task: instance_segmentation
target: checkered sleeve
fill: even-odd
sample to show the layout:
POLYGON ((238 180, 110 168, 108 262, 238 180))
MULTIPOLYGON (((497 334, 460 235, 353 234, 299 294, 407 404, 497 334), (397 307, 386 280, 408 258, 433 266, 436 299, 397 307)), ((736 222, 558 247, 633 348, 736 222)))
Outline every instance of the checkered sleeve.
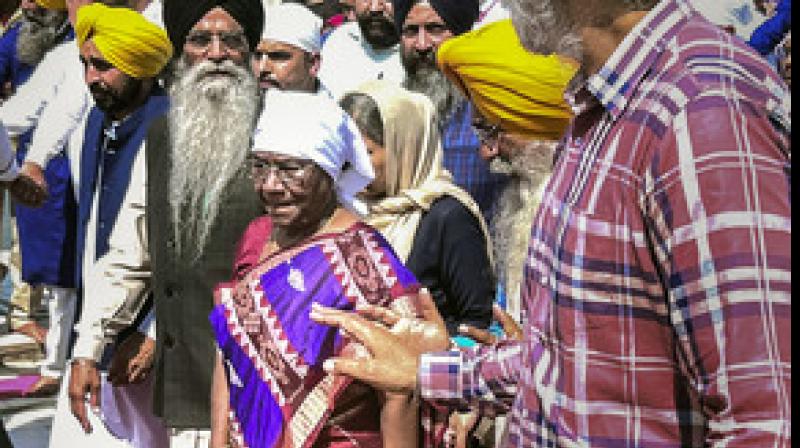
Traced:
POLYGON ((479 409, 482 415, 492 415, 508 413, 516 393, 517 376, 523 366, 521 353, 523 348, 522 343, 504 342, 495 346, 422 355, 419 373, 419 385, 421 398, 452 408, 466 408, 479 409))
POLYGON ((690 101, 675 119, 653 158, 644 215, 651 223, 650 241, 666 288, 672 328, 678 340, 675 356, 681 373, 690 386, 682 409, 678 409, 679 417, 688 420, 698 417, 691 409, 700 409, 707 424, 705 435, 707 446, 790 446, 791 417, 791 272, 790 136, 774 126, 762 109, 745 101, 711 94, 690 101))

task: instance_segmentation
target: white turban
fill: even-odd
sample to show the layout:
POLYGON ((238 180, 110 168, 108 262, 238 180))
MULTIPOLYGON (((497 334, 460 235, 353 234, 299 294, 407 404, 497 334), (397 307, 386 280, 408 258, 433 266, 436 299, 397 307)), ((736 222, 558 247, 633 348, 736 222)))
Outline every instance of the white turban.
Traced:
POLYGON ((252 152, 268 152, 312 161, 333 179, 338 199, 342 205, 363 216, 367 213, 367 206, 355 197, 376 178, 367 149, 357 126, 350 116, 331 99, 303 92, 289 92, 270 89, 266 96, 263 110, 256 127, 252 152))
POLYGON ((320 53, 322 44, 322 19, 304 6, 294 3, 286 3, 266 8, 264 29, 261 40, 272 40, 292 45, 311 53, 320 53))

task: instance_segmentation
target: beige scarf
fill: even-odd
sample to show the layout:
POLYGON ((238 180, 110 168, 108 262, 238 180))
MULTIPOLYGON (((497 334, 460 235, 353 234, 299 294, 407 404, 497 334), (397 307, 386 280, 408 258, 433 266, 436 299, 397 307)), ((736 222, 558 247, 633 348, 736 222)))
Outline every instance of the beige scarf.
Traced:
POLYGON ((408 260, 421 219, 435 201, 446 195, 459 201, 476 217, 487 240, 487 253, 494 269, 490 237, 488 228, 477 204, 467 192, 453 184, 452 175, 443 168, 443 152, 433 104, 425 95, 413 93, 386 81, 373 81, 361 86, 356 92, 368 95, 377 103, 383 120, 386 155, 386 170, 387 196, 381 200, 370 203, 367 221, 385 236, 403 262, 408 260))

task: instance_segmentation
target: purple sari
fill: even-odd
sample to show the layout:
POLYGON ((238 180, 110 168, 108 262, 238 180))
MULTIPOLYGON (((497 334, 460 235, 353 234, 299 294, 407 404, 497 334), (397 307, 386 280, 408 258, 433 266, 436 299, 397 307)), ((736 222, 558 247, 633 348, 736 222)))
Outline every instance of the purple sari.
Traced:
POLYGON ((361 441, 358 446, 380 446, 379 405, 377 395, 370 389, 347 378, 328 375, 322 370, 322 363, 332 356, 352 356, 358 348, 333 328, 315 323, 308 318, 312 302, 343 310, 353 310, 359 303, 388 307, 410 314, 414 313, 413 301, 419 288, 415 278, 396 257, 390 246, 376 230, 359 222, 343 232, 316 237, 295 248, 277 253, 258 263, 232 288, 221 288, 218 292, 220 302, 211 313, 211 321, 222 356, 229 387, 231 432, 233 440, 243 447, 263 448, 286 447, 338 446, 337 440, 361 441), (338 409, 341 403, 356 404, 354 409, 338 409))

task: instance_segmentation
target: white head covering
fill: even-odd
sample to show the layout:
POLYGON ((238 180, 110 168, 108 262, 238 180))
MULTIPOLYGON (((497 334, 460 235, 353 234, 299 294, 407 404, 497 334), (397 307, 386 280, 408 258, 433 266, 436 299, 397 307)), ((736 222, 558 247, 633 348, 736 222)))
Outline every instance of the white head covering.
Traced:
POLYGON ((339 202, 347 208, 364 216, 367 212, 366 204, 356 198, 356 194, 362 191, 374 180, 375 176, 366 146, 354 121, 331 99, 303 92, 286 92, 273 89, 267 92, 264 104, 264 109, 255 130, 253 152, 269 152, 312 161, 333 178, 339 202))
POLYGON ((320 53, 322 44, 322 19, 304 6, 296 3, 285 3, 265 8, 265 20, 262 37, 263 41, 267 39, 292 45, 311 53, 320 53))

